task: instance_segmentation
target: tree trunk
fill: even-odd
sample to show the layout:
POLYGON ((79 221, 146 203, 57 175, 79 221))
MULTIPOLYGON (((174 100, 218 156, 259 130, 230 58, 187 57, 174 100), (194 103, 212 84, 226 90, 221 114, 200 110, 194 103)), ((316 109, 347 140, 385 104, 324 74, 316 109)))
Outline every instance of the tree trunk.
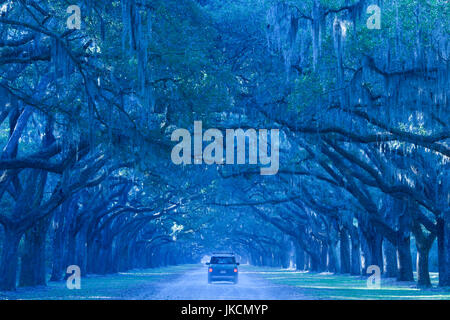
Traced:
POLYGON ((380 268, 380 272, 383 272, 383 262, 382 241, 383 239, 381 235, 376 232, 372 227, 370 230, 365 230, 363 233, 363 240, 364 238, 363 247, 363 253, 364 259, 363 274, 366 275, 367 273, 367 268, 370 266, 377 266, 380 268))
POLYGON ((82 229, 77 233, 76 238, 76 246, 75 257, 76 265, 80 266, 80 271, 82 275, 86 274, 87 272, 87 257, 86 234, 86 230, 82 229))
POLYGON ((347 230, 343 227, 340 231, 340 263, 341 261, 340 268, 340 272, 344 274, 349 273, 350 273, 350 253, 349 236, 347 230))
POLYGON ((391 243, 389 241, 385 240, 383 244, 385 261, 386 261, 386 265, 385 276, 389 278, 397 278, 398 276, 398 271, 397 252, 395 246, 391 243))
MULTIPOLYGON (((68 233, 67 246, 67 251, 65 255, 64 256, 64 261, 63 268, 66 269, 68 266, 72 265, 76 265, 76 236, 73 232, 69 231, 68 233)), ((64 272, 65 276, 64 275, 65 280, 69 275, 65 273, 66 271, 65 269, 64 272)))
POLYGON ((429 272, 429 252, 430 248, 426 248, 421 247, 423 248, 417 248, 417 266, 418 282, 418 286, 423 287, 431 287, 431 282, 429 272))
POLYGON ((410 246, 410 233, 402 235, 400 233, 397 246, 399 271, 398 274, 398 281, 414 281, 412 264, 412 260, 410 246))
POLYGON ((361 275, 361 257, 360 244, 360 240, 358 231, 356 227, 352 227, 354 228, 351 231, 351 268, 350 273, 353 275, 361 275))
POLYGON ((410 210, 404 210, 404 204, 400 202, 397 202, 397 210, 403 210, 404 212, 400 214, 398 222, 399 226, 398 237, 397 242, 398 260, 399 272, 398 281, 414 281, 412 261, 410 246, 411 222, 411 216, 408 214, 410 210))
POLYGON ((371 255, 370 252, 366 236, 365 236, 364 232, 361 231, 361 243, 360 248, 362 257, 361 266, 362 270, 362 274, 365 275, 367 274, 367 269, 370 264, 371 257, 369 256, 371 255))
POLYGON ((328 247, 328 258, 327 269, 329 272, 336 273, 338 269, 337 264, 337 241, 332 241, 328 247))
POLYGON ((444 218, 437 218, 437 227, 438 249, 439 271, 439 286, 444 287, 450 286, 450 216, 450 212, 444 212, 444 218))
POLYGON ((379 267, 382 273, 384 268, 383 257, 383 253, 382 248, 383 238, 380 234, 376 233, 377 234, 374 234, 371 242, 369 242, 369 247, 371 251, 371 265, 375 265, 379 267))
POLYGON ((368 229, 362 230, 363 246, 362 245, 364 259, 363 272, 364 275, 367 274, 367 268, 373 265, 379 267, 382 274, 383 270, 383 256, 382 245, 383 237, 372 228, 368 229))
POLYGON ((54 236, 52 244, 52 269, 50 281, 58 281, 62 280, 64 272, 63 262, 64 260, 64 239, 63 212, 59 211, 56 215, 54 223, 54 236))
POLYGON ((328 245, 324 242, 326 241, 322 241, 322 244, 320 248, 320 254, 319 271, 322 272, 326 270, 327 268, 328 249, 328 245))
POLYGON ((281 256, 283 268, 285 268, 286 269, 290 267, 290 253, 292 246, 291 248, 291 243, 285 239, 285 246, 283 246, 283 248, 279 250, 279 253, 281 256))
POLYGON ((320 264, 320 260, 319 255, 315 256, 316 255, 309 255, 310 263, 310 270, 313 272, 318 272, 320 268, 319 266, 320 264))
POLYGON ((304 250, 300 247, 301 246, 297 244, 295 245, 296 253, 295 251, 296 257, 296 269, 299 270, 305 270, 305 254, 304 250))
POLYGON ((23 234, 9 228, 5 226, 4 231, 4 236, 1 256, 0 265, 0 291, 14 291, 16 288, 16 282, 18 262, 18 248, 20 240, 23 234))
POLYGON ((40 221, 25 233, 24 250, 21 260, 21 265, 19 285, 20 287, 33 286, 46 285, 46 276, 45 253, 45 243, 48 224, 48 218, 40 221))
POLYGON ((417 248, 416 266, 418 278, 418 286, 423 287, 431 287, 431 283, 429 273, 429 253, 437 234, 425 232, 420 223, 415 220, 412 224, 412 231, 415 237, 416 248, 417 248))

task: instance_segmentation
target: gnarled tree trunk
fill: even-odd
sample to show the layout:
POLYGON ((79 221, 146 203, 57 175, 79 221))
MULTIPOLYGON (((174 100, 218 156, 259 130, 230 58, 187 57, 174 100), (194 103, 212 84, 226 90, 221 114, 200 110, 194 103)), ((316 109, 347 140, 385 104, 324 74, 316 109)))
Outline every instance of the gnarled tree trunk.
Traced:
POLYGON ((398 281, 414 281, 412 264, 412 260, 410 246, 410 237, 409 233, 401 235, 400 233, 397 245, 398 259, 399 264, 398 281))
POLYGON ((439 271, 439 286, 444 287, 450 286, 450 214, 447 210, 444 214, 443 218, 437 218, 437 227, 438 249, 439 271))
POLYGON ((21 265, 19 285, 20 287, 33 286, 46 285, 45 247, 45 243, 48 226, 48 219, 43 219, 25 233, 24 250, 21 260, 21 265))
POLYGON ((24 234, 14 229, 9 226, 4 226, 5 228, 4 237, 0 262, 0 290, 5 291, 14 291, 16 288, 16 282, 18 262, 18 251, 19 243, 23 235, 24 234))

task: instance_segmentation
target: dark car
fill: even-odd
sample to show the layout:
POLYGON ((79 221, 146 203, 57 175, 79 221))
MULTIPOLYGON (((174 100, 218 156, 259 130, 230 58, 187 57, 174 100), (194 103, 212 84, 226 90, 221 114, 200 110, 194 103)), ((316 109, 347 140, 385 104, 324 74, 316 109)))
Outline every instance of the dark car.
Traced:
POLYGON ((208 283, 212 283, 214 281, 230 281, 237 285, 238 281, 238 266, 240 264, 236 262, 236 257, 232 254, 220 254, 211 256, 210 262, 205 264, 209 266, 208 271, 208 283))

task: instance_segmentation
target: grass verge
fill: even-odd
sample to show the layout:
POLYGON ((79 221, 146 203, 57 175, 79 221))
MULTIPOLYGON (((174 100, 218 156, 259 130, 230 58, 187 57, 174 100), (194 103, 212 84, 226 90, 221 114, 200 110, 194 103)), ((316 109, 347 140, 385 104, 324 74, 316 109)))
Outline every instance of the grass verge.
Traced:
MULTIPOLYGON (((416 287, 415 283, 404 283, 398 282, 393 279, 382 278, 380 289, 369 289, 367 286, 367 278, 356 276, 342 275, 338 275, 326 273, 313 273, 282 269, 250 266, 242 266, 242 272, 253 273, 271 282, 282 285, 292 286, 301 290, 305 296, 313 297, 314 299, 345 300, 351 299, 372 300, 404 300, 415 299, 428 300, 450 300, 450 289, 437 288, 421 289, 416 287)), ((436 286, 438 278, 436 273, 431 274, 433 285, 436 286)))
POLYGON ((57 282, 49 282, 47 286, 28 288, 19 288, 14 292, 0 292, 0 299, 7 300, 69 300, 118 299, 139 299, 140 293, 155 290, 155 286, 159 281, 163 281, 177 276, 193 268, 198 268, 198 265, 180 265, 160 268, 137 270, 133 270, 116 274, 100 276, 101 275, 91 275, 81 278, 81 290, 71 290, 67 289, 65 281, 57 282))

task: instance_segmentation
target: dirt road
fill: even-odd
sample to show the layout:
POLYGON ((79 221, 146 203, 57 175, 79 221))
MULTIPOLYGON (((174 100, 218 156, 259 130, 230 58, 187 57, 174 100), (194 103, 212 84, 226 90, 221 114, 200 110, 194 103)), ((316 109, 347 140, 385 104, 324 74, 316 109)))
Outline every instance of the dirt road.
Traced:
POLYGON ((308 297, 303 296, 299 290, 292 287, 274 284, 269 282, 258 276, 258 272, 246 272, 244 267, 239 274, 239 284, 235 284, 224 282, 207 283, 207 271, 206 267, 199 267, 199 268, 188 271, 172 280, 159 283, 149 292, 143 292, 135 298, 140 299, 175 300, 268 300, 291 299, 308 299, 308 297))

